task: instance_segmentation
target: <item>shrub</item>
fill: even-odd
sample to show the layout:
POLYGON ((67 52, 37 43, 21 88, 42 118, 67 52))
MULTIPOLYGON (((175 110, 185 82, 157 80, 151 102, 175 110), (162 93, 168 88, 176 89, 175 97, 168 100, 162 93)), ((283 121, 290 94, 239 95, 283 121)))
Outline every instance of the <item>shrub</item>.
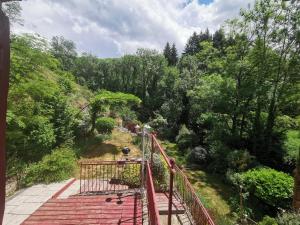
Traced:
POLYGON ((250 168, 254 160, 254 157, 250 155, 248 151, 244 150, 233 150, 228 154, 226 158, 227 164, 229 169, 240 172, 245 171, 250 168))
POLYGON ((190 147, 192 147, 195 141, 195 134, 186 127, 186 125, 182 125, 177 136, 176 137, 176 141, 180 150, 183 150, 181 151, 188 149, 190 147))
POLYGON ((76 160, 74 152, 68 148, 61 148, 54 150, 51 154, 44 156, 40 162, 32 164, 26 169, 25 174, 26 174, 22 183, 25 185, 31 185, 35 183, 48 183, 65 180, 73 175, 76 167, 76 160))
POLYGON ((127 185, 131 188, 136 188, 140 186, 141 182, 141 178, 140 174, 141 168, 139 165, 138 167, 132 164, 127 164, 122 172, 122 175, 121 184, 127 185))
POLYGON ((292 212, 285 212, 278 215, 277 220, 278 225, 300 225, 300 213, 292 212))
POLYGON ((153 156, 153 164, 151 170, 152 168, 152 173, 154 181, 155 189, 158 191, 164 191, 167 189, 167 185, 166 181, 167 177, 167 171, 168 171, 166 163, 162 158, 163 157, 159 154, 154 153, 153 156))
POLYGON ((265 216, 261 222, 259 222, 259 225, 278 225, 277 221, 275 221, 277 220, 268 216, 265 216))
POLYGON ((286 139, 284 140, 283 149, 285 150, 285 154, 284 159, 285 163, 290 164, 294 166, 297 159, 298 153, 299 147, 300 149, 300 132, 297 130, 288 130, 286 133, 286 139))
POLYGON ((188 156, 188 160, 191 162, 199 164, 205 164, 207 163, 209 159, 209 155, 208 151, 204 148, 200 146, 198 146, 191 150, 191 151, 188 156))
POLYGON ((115 125, 115 120, 113 118, 107 117, 101 117, 96 120, 96 128, 99 133, 111 133, 115 125))
POLYGON ((267 204, 272 206, 277 207, 289 208, 291 200, 293 193, 293 178, 287 174, 275 170, 270 168, 261 168, 257 169, 250 170, 242 174, 241 177, 242 182, 247 191, 248 191, 259 199, 267 204))
POLYGON ((168 132, 168 126, 167 128, 168 124, 167 119, 165 119, 162 115, 158 114, 156 114, 154 119, 152 119, 149 123, 149 124, 160 136, 165 137, 166 135, 167 130, 168 132))

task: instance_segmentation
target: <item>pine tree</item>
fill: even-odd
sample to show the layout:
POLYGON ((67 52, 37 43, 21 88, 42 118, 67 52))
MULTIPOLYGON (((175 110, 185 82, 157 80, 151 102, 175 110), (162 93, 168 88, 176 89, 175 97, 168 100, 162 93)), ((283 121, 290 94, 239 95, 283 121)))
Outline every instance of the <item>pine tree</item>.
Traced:
POLYGON ((213 47, 214 47, 219 50, 220 50, 223 54, 226 46, 226 39, 224 33, 222 29, 220 29, 216 31, 213 36, 213 47))
POLYGON ((168 65, 172 64, 171 63, 171 48, 169 42, 167 42, 165 48, 164 47, 164 52, 163 53, 166 59, 167 59, 168 65))
POLYGON ((170 65, 175 66, 177 64, 178 60, 178 55, 177 50, 174 42, 171 49, 171 56, 170 65))
POLYGON ((193 34, 189 39, 187 43, 183 54, 188 55, 194 55, 202 50, 200 43, 204 41, 212 41, 212 37, 208 29, 205 29, 207 30, 203 33, 204 32, 200 32, 200 34, 197 34, 195 31, 193 34))
POLYGON ((193 55, 197 53, 198 51, 199 53, 199 36, 195 31, 192 36, 189 38, 187 43, 185 47, 184 54, 189 55, 193 55))

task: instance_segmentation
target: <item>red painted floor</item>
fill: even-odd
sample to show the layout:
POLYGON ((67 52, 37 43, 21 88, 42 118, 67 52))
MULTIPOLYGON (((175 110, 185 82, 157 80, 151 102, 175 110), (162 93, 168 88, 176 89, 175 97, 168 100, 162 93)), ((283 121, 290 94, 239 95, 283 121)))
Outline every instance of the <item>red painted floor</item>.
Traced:
POLYGON ((78 196, 71 196, 66 199, 50 199, 45 203, 27 219, 22 223, 23 225, 36 224, 45 225, 70 224, 85 224, 87 225, 98 224, 105 225, 103 224, 142 225, 142 204, 140 194, 120 194, 119 197, 116 193, 111 195, 78 196))

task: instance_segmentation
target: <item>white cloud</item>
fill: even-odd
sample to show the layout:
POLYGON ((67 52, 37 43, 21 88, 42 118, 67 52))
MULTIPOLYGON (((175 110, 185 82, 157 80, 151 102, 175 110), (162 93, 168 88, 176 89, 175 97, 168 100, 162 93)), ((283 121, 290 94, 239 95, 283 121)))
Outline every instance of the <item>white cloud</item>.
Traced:
POLYGON ((199 0, 169 0, 167 1, 155 0, 47 0, 29 0, 21 2, 23 10, 22 14, 24 21, 24 27, 17 26, 14 28, 17 33, 26 32, 35 32, 50 39, 53 36, 60 35, 72 40, 77 44, 78 50, 92 53, 101 57, 113 57, 122 55, 128 53, 133 53, 140 47, 162 49, 167 41, 171 42, 175 42, 180 52, 183 48, 188 38, 194 31, 198 31, 208 28, 213 31, 219 28, 225 20, 237 16, 241 7, 245 7, 255 0, 215 0, 209 4, 199 4, 199 0))

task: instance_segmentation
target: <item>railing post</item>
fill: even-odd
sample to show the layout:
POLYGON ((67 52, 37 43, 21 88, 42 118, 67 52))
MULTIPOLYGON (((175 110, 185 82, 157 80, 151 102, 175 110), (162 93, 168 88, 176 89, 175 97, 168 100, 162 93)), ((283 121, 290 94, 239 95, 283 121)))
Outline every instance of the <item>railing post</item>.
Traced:
POLYGON ((171 166, 170 175, 169 192, 169 196, 168 213, 168 225, 171 225, 172 217, 172 202, 173 192, 174 170, 173 171, 174 167, 174 160, 172 159, 170 159, 171 166))
POLYGON ((151 156, 150 163, 152 169, 153 164, 153 160, 154 146, 154 134, 151 134, 151 156))

